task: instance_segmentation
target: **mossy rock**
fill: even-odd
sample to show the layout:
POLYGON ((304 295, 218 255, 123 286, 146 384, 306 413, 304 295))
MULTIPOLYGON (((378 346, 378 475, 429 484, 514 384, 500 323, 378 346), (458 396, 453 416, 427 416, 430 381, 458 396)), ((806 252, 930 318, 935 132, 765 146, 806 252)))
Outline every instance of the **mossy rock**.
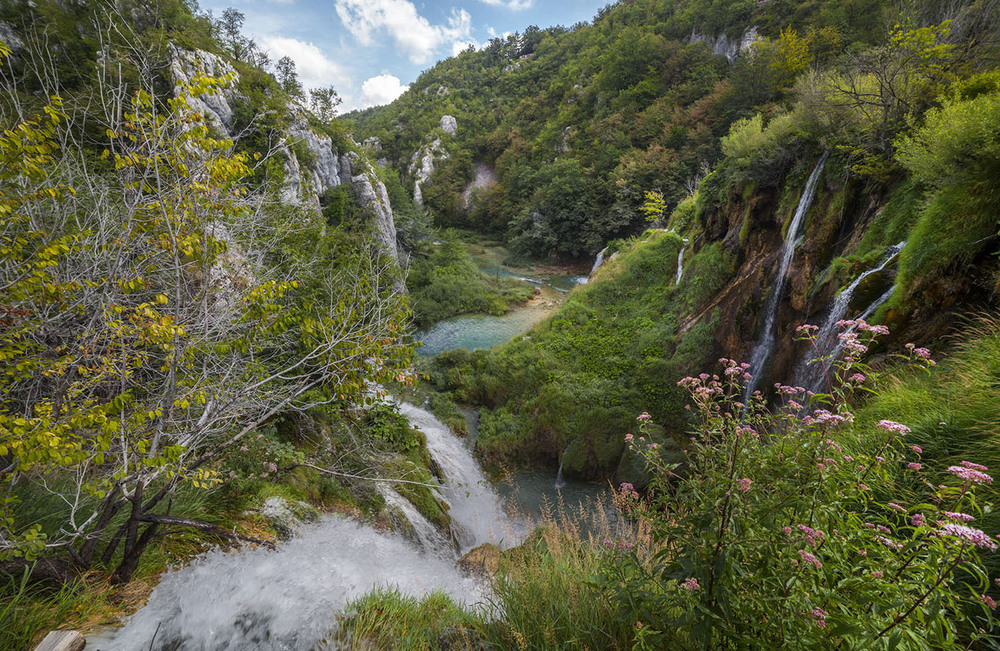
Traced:
POLYGON ((495 574, 499 569, 502 557, 502 550, 496 545, 490 543, 486 543, 471 550, 458 561, 458 566, 464 571, 470 574, 489 577, 495 574))

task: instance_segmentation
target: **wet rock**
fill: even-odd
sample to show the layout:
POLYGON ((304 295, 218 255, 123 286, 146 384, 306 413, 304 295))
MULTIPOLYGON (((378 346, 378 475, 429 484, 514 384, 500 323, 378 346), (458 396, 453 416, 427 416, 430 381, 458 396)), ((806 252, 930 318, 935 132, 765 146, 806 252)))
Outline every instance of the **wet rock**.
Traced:
POLYGON ((496 545, 490 543, 486 543, 471 550, 458 561, 458 566, 464 571, 470 574, 488 577, 494 575, 498 571, 502 555, 502 550, 496 545))
POLYGON ((302 524, 315 521, 319 518, 319 511, 307 503, 299 501, 289 501, 279 497, 270 497, 258 512, 266 518, 280 540, 290 540, 302 524))

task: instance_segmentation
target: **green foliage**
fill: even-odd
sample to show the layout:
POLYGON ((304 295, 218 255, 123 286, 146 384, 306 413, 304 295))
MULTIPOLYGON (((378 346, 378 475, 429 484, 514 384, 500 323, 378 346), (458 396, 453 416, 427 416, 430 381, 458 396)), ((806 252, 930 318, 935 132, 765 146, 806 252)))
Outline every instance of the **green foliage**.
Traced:
POLYGON ((435 650, 445 645, 450 649, 474 649, 479 638, 478 629, 485 624, 478 616, 466 613, 442 593, 432 593, 422 598, 407 596, 395 590, 375 590, 352 602, 347 610, 349 614, 342 616, 336 638, 339 643, 351 648, 375 647, 389 649, 435 650))
POLYGON ((83 583, 62 585, 55 588, 30 582, 29 577, 31 568, 26 568, 21 576, 0 575, 0 649, 30 649, 37 634, 57 626, 65 626, 75 621, 84 621, 107 606, 103 596, 83 591, 83 583))
POLYGON ((393 405, 377 405, 368 411, 366 416, 371 435, 379 445, 390 451, 397 452, 406 452, 420 444, 421 438, 418 432, 412 428, 407 420, 393 405))
POLYGON ((684 396, 675 384, 683 375, 712 357, 716 316, 698 313, 732 274, 731 262, 718 243, 688 256, 688 266, 680 285, 675 285, 677 254, 684 243, 678 235, 652 230, 640 240, 622 244, 617 258, 604 264, 590 284, 575 289, 557 313, 531 331, 530 338, 518 338, 496 349, 469 354, 455 351, 435 358, 430 371, 439 389, 453 391, 457 398, 482 405, 477 452, 486 463, 523 465, 556 464, 561 457, 566 475, 593 478, 614 474, 623 451, 620 435, 631 427, 630 415, 639 405, 652 404, 658 421, 673 425, 668 439, 685 419, 684 396), (677 324, 690 319, 682 332, 677 324))
MULTIPOLYGON (((988 533, 962 525, 961 511, 977 517, 990 512, 990 503, 980 498, 977 483, 990 482, 975 464, 938 469, 904 438, 910 429, 891 420, 857 422, 850 412, 845 399, 878 385, 869 369, 853 360, 833 365, 835 395, 820 398, 827 406, 801 418, 805 389, 783 386, 779 404, 769 411, 760 397, 742 405, 744 368, 735 361, 722 360, 723 372, 683 379, 698 420, 686 471, 680 476, 643 437, 630 438, 632 446, 646 456, 656 474, 648 502, 626 485, 620 487, 632 516, 652 529, 651 555, 625 554, 607 567, 606 582, 630 618, 643 622, 642 648, 701 648, 718 646, 821 647, 844 644, 852 648, 964 648, 969 644, 990 644, 994 613, 983 596, 993 583, 981 561, 996 545, 988 533)), ((858 354, 870 345, 876 331, 865 326, 847 334, 847 345, 858 354)), ((638 416, 643 436, 649 414, 638 416)), ((923 351, 912 356, 926 368, 923 351)))
POLYGON ((480 272, 465 249, 456 232, 448 230, 441 235, 442 241, 425 257, 414 259, 407 280, 414 312, 414 317, 418 325, 426 326, 451 316, 468 313, 504 314, 517 304, 530 300, 534 294, 534 288, 526 282, 510 278, 492 278, 480 272))

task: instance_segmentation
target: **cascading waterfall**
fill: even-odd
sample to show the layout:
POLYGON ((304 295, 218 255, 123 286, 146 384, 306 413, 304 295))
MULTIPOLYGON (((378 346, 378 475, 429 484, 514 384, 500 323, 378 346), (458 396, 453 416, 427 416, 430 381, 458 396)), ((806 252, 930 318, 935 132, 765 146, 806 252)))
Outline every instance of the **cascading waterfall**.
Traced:
MULTIPOLYGON (((245 549, 235 553, 213 549, 184 567, 165 573, 145 606, 120 627, 90 637, 87 648, 106 651, 162 650, 219 651, 252 649, 274 651, 322 648, 336 624, 334 616, 352 600, 378 587, 393 587, 407 594, 422 595, 435 590, 447 593, 460 603, 471 606, 484 600, 483 590, 455 566, 456 548, 410 503, 383 483, 379 488, 386 501, 407 517, 422 548, 398 534, 381 533, 368 525, 332 514, 302 528, 298 535, 275 550, 245 549)), ((450 430, 427 411, 402 402, 399 411, 426 434, 428 450, 446 478, 439 490, 448 502, 461 553, 486 541, 509 546, 523 539, 528 524, 509 522, 498 497, 486 480, 472 456, 450 430)))
POLYGON ((454 548, 436 526, 432 523, 408 500, 385 484, 379 484, 379 491, 389 505, 399 510, 409 523, 421 546, 425 551, 438 554, 444 557, 454 559, 455 555, 454 548))
POLYGON ((684 255, 686 248, 687 241, 688 240, 684 239, 685 244, 680 250, 678 255, 676 276, 675 279, 675 285, 679 284, 682 278, 683 274, 683 263, 684 255))
MULTIPOLYGON (((816 392, 823 380, 824 372, 824 364, 814 362, 815 358, 828 356, 840 350, 837 323, 844 319, 855 291, 866 278, 885 269, 900 253, 907 243, 903 241, 888 248, 877 266, 862 273, 846 288, 835 297, 829 314, 816 336, 815 350, 811 350, 804 356, 795 372, 795 385, 805 387, 816 392)), ((865 312, 870 315, 891 295, 891 289, 886 297, 877 301, 874 310, 870 307, 865 312)))
POLYGON ((609 247, 606 247, 598 253, 589 275, 588 278, 594 274, 604 263, 604 256, 606 252, 609 247))
POLYGON ((751 356, 750 371, 753 376, 748 382, 743 400, 747 402, 754 391, 773 350, 775 342, 774 330, 777 314, 787 281, 787 273, 793 259, 800 226, 814 199, 819 178, 830 152, 824 152, 808 179, 797 207, 786 233, 776 283, 767 305, 764 328, 751 356))
POLYGON ((102 651, 119 651, 183 649, 189 651, 296 650, 318 648, 336 625, 334 615, 352 600, 379 586, 394 587, 405 593, 421 595, 433 590, 441 590, 468 606, 482 599, 481 588, 457 569, 453 559, 421 552, 401 536, 376 532, 372 527, 337 516, 329 516, 303 529, 298 536, 273 551, 261 548, 233 553, 214 549, 185 567, 165 573, 144 607, 126 621, 124 627, 89 638, 87 648, 102 651))
POLYGON ((560 457, 560 464, 558 470, 556 479, 553 487, 557 490, 563 489, 567 484, 563 476, 563 461, 568 450, 570 446, 567 446, 560 457))
POLYGON ((451 433, 450 429, 427 411, 408 403, 399 403, 399 409, 412 425, 419 428, 426 436, 428 451, 441 470, 445 480, 440 490, 448 504, 454 533, 462 554, 486 542, 508 547, 518 543, 526 534, 526 524, 512 521, 505 513, 501 500, 479 468, 470 451, 451 433))

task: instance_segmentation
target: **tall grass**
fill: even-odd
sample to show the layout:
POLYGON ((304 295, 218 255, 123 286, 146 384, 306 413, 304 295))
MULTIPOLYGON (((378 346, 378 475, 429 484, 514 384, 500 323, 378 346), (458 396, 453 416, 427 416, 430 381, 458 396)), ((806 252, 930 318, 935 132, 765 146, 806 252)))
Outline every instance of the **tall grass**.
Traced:
POLYGON ((420 649, 631 649, 636 625, 595 581, 618 554, 635 554, 642 558, 649 558, 651 541, 650 532, 616 516, 605 504, 591 500, 571 509, 561 502, 544 506, 539 525, 521 546, 502 552, 493 550, 499 556, 497 572, 488 578, 486 602, 465 610, 438 592, 419 599, 391 590, 376 590, 350 603, 336 636, 336 640, 353 648, 420 649))
POLYGON ((26 569, 20 577, 0 575, 0 649, 7 651, 17 651, 29 649, 40 633, 61 626, 69 625, 102 616, 108 605, 100 591, 88 591, 82 582, 63 585, 57 588, 29 581, 30 569, 26 569))

